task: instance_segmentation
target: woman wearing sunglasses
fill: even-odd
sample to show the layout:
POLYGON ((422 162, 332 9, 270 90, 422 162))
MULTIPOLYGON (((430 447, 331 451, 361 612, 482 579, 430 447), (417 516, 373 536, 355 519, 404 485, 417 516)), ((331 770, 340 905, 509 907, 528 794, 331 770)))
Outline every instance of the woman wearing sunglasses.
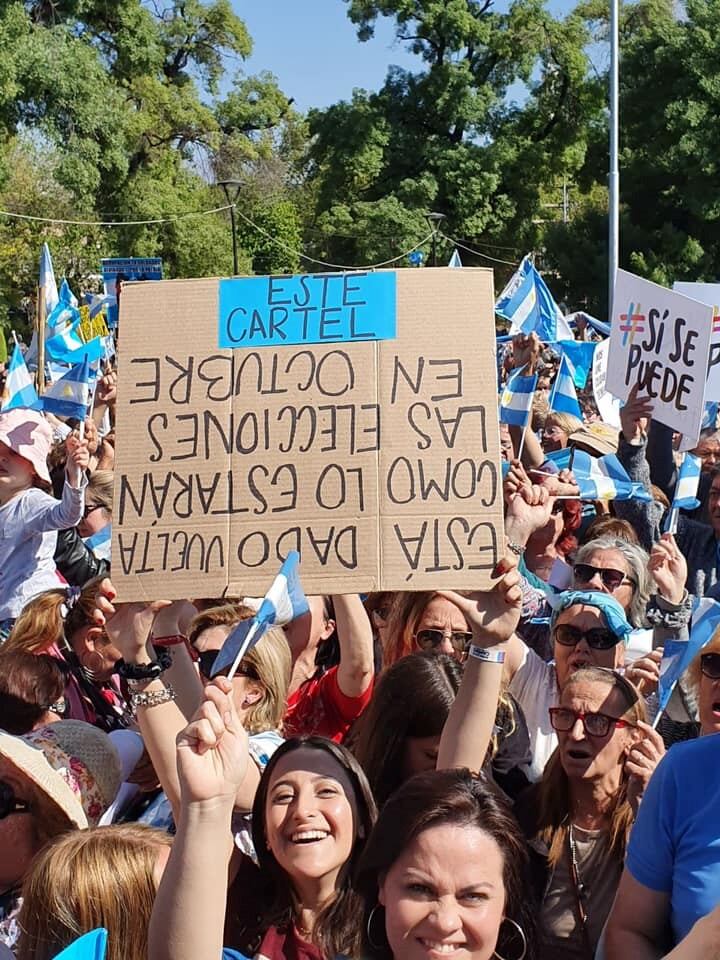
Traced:
POLYGON ((644 702, 633 686, 615 671, 589 665, 573 673, 564 685, 558 705, 549 709, 549 720, 558 738, 558 747, 546 767, 541 781, 520 798, 515 810, 530 842, 536 896, 540 901, 541 960, 592 960, 620 880, 626 845, 645 779, 634 774, 639 760, 647 758, 640 745, 650 729, 645 722, 644 702))

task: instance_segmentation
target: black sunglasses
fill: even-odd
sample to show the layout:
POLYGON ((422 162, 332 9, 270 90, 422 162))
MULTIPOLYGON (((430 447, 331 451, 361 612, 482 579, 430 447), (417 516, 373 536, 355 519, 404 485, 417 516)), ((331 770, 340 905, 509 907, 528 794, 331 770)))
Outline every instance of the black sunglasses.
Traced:
POLYGON ((590 712, 586 713, 575 711, 569 708, 553 707, 549 709, 551 725, 558 732, 570 732, 579 718, 582 721, 585 733, 592 737, 603 737, 607 736, 612 727, 621 728, 632 725, 628 721, 599 712, 590 712))
POLYGON ((583 631, 569 624, 557 624, 553 633, 554 640, 561 645, 571 647, 577 645, 583 638, 591 649, 604 650, 613 648, 619 642, 620 637, 607 628, 599 627, 583 631))
MULTIPOLYGON (((208 650, 201 652, 196 652, 197 658, 202 675, 207 678, 213 677, 213 668, 216 660, 221 650, 208 650)), ((235 676, 244 676, 254 680, 260 680, 252 666, 241 663, 236 671, 235 676)), ((227 668, 221 671, 217 676, 227 676, 232 664, 228 664, 227 668)))
POLYGON ((0 780, 0 820, 16 813, 28 813, 31 809, 29 804, 25 801, 16 798, 14 792, 13 787, 5 781, 0 780))
POLYGON ((622 585, 628 583, 636 589, 637 583, 622 571, 610 568, 599 568, 589 564, 583 563, 578 563, 573 566, 573 571, 576 580, 584 583, 589 583, 596 574, 599 574, 603 584, 608 590, 613 591, 622 585))
POLYGON ((102 508, 102 504, 94 504, 92 505, 86 505, 83 514, 83 518, 87 518, 91 513, 97 510, 102 508))
POLYGON ((720 679, 720 653, 710 652, 701 655, 700 661, 701 673, 710 679, 716 680, 720 679))
POLYGON ((437 648, 441 645, 446 637, 449 638, 454 649, 458 652, 464 652, 466 648, 472 640, 472 632, 454 631, 449 634, 440 629, 425 629, 417 632, 414 636, 414 638, 420 648, 425 651, 437 648))

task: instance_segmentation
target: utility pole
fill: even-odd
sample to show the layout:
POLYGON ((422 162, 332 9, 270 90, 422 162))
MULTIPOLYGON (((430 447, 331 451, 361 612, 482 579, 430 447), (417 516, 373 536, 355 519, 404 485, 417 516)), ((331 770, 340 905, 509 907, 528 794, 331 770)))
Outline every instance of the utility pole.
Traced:
POLYGON ((218 181, 218 185, 222 188, 229 206, 232 235, 233 267, 233 275, 237 276, 239 271, 238 264, 238 256, 235 215, 235 206, 242 187, 242 182, 235 180, 218 181), (235 192, 231 198, 231 190, 235 192))

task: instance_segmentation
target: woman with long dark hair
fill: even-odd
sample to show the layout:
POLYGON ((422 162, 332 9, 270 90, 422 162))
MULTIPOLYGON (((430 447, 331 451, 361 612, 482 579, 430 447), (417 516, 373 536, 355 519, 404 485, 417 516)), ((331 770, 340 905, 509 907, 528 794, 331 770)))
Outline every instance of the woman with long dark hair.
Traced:
POLYGON ((358 956, 361 937, 361 901, 351 886, 351 876, 375 818, 375 806, 367 781, 355 759, 341 746, 319 737, 289 739, 275 752, 262 775, 253 806, 253 839, 260 868, 233 850, 230 826, 234 800, 248 764, 247 739, 238 718, 227 679, 219 678, 205 689, 205 699, 195 718, 178 738, 178 767, 181 789, 181 814, 173 850, 158 895, 150 929, 149 955, 155 960, 219 960, 224 940, 232 943, 224 957, 251 956, 313 960, 333 960, 339 954, 358 956), (228 868, 233 879, 226 918, 228 868))

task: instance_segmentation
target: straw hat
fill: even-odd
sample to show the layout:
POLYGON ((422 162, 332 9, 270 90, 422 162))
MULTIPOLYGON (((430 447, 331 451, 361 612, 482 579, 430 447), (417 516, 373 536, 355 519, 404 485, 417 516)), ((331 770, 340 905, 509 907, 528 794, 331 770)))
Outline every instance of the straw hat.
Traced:
POLYGON ((27 408, 16 408, 0 414, 0 441, 10 447, 14 452, 30 462, 36 473, 43 481, 51 482, 47 464, 47 457, 50 451, 53 436, 52 429, 41 413, 27 408))
POLYGON ((619 434, 617 430, 608 424, 599 421, 585 425, 583 429, 571 434, 567 444, 596 456, 600 456, 617 453, 619 434))
POLYGON ((9 762, 37 788, 78 827, 84 828, 95 825, 114 799, 121 784, 120 760, 113 744, 105 733, 88 723, 76 720, 63 720, 44 726, 24 736, 15 736, 0 730, 0 757, 9 762))

